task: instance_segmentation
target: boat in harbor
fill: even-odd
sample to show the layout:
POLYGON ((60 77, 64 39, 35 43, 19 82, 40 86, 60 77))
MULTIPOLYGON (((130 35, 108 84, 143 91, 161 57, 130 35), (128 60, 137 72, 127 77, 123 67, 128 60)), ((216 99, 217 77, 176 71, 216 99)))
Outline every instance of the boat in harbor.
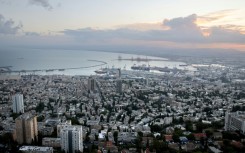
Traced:
POLYGON ((133 70, 137 70, 150 71, 150 66, 148 65, 149 66, 144 65, 146 64, 140 65, 133 64, 135 65, 131 66, 132 71, 133 70))
POLYGON ((97 74, 103 74, 107 73, 107 69, 101 69, 93 71, 97 74))
POLYGON ((186 64, 181 64, 178 66, 182 67, 189 66, 186 64))
POLYGON ((161 72, 171 72, 171 69, 167 67, 165 67, 157 69, 161 72))
POLYGON ((55 71, 52 69, 48 69, 48 70, 45 71, 47 72, 55 71))

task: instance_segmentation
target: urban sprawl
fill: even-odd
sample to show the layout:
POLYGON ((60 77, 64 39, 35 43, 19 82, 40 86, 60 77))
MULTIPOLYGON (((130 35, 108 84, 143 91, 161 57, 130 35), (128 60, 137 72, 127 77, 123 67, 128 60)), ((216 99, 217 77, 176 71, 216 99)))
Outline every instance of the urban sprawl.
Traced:
POLYGON ((245 68, 213 64, 206 65, 195 65, 196 71, 181 70, 162 73, 154 73, 146 71, 131 71, 116 69, 109 70, 116 72, 112 75, 72 76, 60 75, 36 75, 30 74, 17 76, 2 74, 0 84, 0 152, 49 153, 74 152, 115 153, 132 153, 136 152, 153 153, 193 152, 197 153, 206 152, 221 153, 244 152, 245 146, 245 68))

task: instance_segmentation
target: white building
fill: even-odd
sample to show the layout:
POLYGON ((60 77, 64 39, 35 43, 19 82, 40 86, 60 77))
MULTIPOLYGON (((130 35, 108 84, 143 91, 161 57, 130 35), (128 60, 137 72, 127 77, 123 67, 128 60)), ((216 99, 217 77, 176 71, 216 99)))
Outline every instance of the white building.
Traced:
POLYGON ((13 106, 13 112, 16 113, 24 113, 24 108, 23 95, 21 94, 14 94, 16 95, 12 96, 13 106))
POLYGON ((227 112, 225 116, 225 130, 228 131, 234 131, 238 130, 242 133, 245 134, 245 112, 235 112, 233 113, 227 112))
POLYGON ((71 126, 71 120, 67 120, 67 121, 63 123, 59 123, 57 126, 57 136, 60 137, 60 133, 63 128, 71 126))
POLYGON ((78 151, 83 152, 83 141, 82 130, 82 126, 74 126, 70 125, 72 126, 66 126, 62 128, 60 133, 61 139, 61 149, 65 151, 66 152, 70 153, 74 153, 78 151))
POLYGON ((33 146, 22 146, 19 150, 24 153, 53 153, 53 148, 51 147, 47 147, 33 146))

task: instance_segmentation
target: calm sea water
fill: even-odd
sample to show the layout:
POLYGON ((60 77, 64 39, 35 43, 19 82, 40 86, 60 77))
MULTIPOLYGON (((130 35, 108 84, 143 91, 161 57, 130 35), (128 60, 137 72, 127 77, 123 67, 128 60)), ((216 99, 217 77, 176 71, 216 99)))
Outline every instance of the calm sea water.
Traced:
POLYGON ((107 63, 106 65, 94 67, 77 69, 73 69, 62 71, 57 71, 59 70, 48 72, 44 71, 40 72, 35 72, 35 74, 54 74, 77 75, 88 75, 95 74, 94 70, 107 67, 112 68, 112 67, 130 70, 132 65, 137 64, 135 65, 140 65, 144 64, 152 66, 167 67, 171 68, 176 67, 182 69, 184 68, 178 66, 186 63, 171 61, 159 61, 141 62, 126 60, 118 60, 119 55, 124 59, 138 58, 159 59, 163 59, 163 58, 140 55, 130 54, 115 53, 105 52, 92 51, 78 50, 64 50, 42 49, 8 49, 6 50, 0 50, 0 67, 7 66, 12 66, 11 70, 15 70, 19 71, 22 70, 30 70, 61 69, 72 68, 87 67, 101 64, 103 63, 99 62, 90 60, 94 60, 103 61, 107 63))

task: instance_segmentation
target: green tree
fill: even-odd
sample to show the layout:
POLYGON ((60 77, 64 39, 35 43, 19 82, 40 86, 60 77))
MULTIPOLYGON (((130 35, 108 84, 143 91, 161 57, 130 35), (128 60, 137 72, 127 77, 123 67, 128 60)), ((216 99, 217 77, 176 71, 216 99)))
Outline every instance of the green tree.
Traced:
POLYGON ((185 127, 187 131, 193 131, 193 125, 191 121, 186 121, 185 123, 185 127))
POLYGON ((175 142, 179 142, 179 137, 183 135, 183 133, 181 129, 177 128, 175 128, 173 135, 173 139, 175 142))
POLYGON ((213 132, 209 130, 207 130, 205 131, 207 138, 210 138, 213 134, 213 132))
POLYGON ((187 136, 188 140, 195 140, 195 138, 193 134, 190 134, 187 136))
POLYGON ((154 138, 153 143, 152 149, 155 149, 157 153, 162 153, 163 151, 168 149, 167 144, 162 141, 160 141, 155 139, 154 138))
POLYGON ((15 120, 19 115, 20 117, 21 113, 13 113, 9 116, 14 118, 12 119, 15 120))
POLYGON ((116 130, 113 134, 114 139, 116 146, 118 143, 118 132, 116 130))
POLYGON ((143 133, 140 131, 139 130, 138 135, 139 137, 143 137, 143 133))
POLYGON ((45 106, 43 102, 39 102, 35 110, 37 110, 35 111, 41 113, 44 109, 45 106))

